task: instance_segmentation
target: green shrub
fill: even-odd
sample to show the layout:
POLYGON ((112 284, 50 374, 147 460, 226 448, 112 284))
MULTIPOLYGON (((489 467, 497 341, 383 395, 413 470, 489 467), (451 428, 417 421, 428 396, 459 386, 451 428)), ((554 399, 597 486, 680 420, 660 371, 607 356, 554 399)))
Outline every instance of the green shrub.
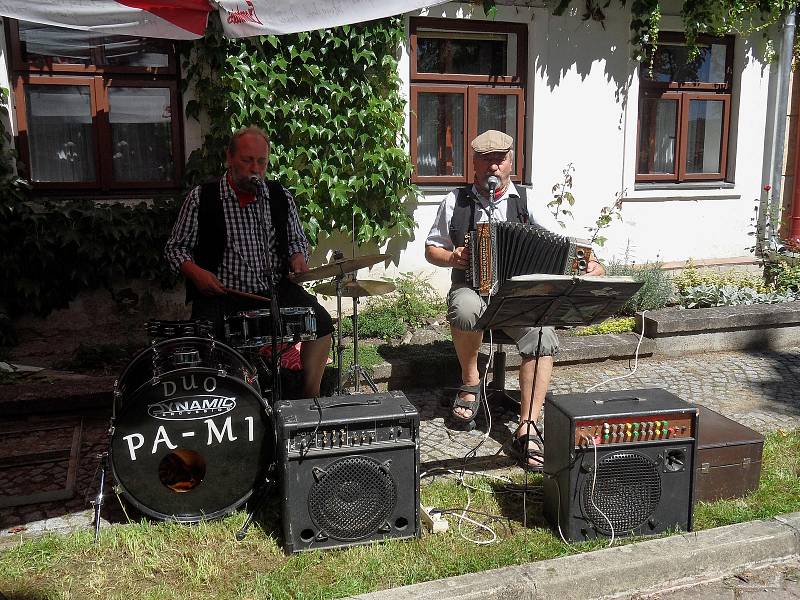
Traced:
POLYGON ((768 263, 765 267, 765 277, 774 287, 776 291, 800 291, 800 264, 791 265, 785 261, 781 261, 776 263, 768 263))
MULTIPOLYGON (((392 310, 385 308, 377 308, 369 307, 358 314, 359 337, 370 337, 384 339, 389 339, 402 337, 407 330, 406 324, 401 320, 399 320, 392 310)), ((352 316, 343 321, 342 326, 343 334, 350 335, 353 333, 353 329, 352 316)))
POLYGON ((644 310, 655 310, 663 308, 669 303, 673 295, 673 288, 671 279, 660 263, 647 263, 640 265, 610 262, 606 268, 608 276, 630 276, 636 281, 644 283, 642 288, 629 300, 624 304, 618 312, 619 316, 632 316, 637 312, 644 310))
POLYGON ((761 276, 754 274, 731 271, 722 272, 714 271, 700 271, 689 262, 682 272, 672 278, 673 285, 676 291, 680 296, 686 289, 705 285, 720 288, 724 286, 733 286, 739 288, 748 288, 760 293, 766 293, 772 291, 771 286, 767 284, 761 276))
POLYGON ((598 324, 588 326, 575 330, 575 336, 585 336, 598 334, 619 333, 632 332, 635 324, 635 317, 612 318, 612 317, 598 324))
MULTIPOLYGON (((395 279, 389 279, 396 287, 395 292, 382 296, 376 296, 369 298, 363 311, 359 311, 359 336, 387 339, 402 337, 409 328, 416 328, 424 325, 426 320, 442 314, 446 308, 445 302, 422 274, 404 273, 395 279)), ((342 322, 342 333, 352 334, 352 320, 348 319, 342 322)))
POLYGON ((679 303, 686 308, 704 308, 720 306, 750 305, 760 303, 772 304, 797 300, 800 294, 794 290, 774 291, 763 293, 751 288, 739 287, 732 285, 722 285, 702 284, 697 286, 687 288, 678 293, 679 303))

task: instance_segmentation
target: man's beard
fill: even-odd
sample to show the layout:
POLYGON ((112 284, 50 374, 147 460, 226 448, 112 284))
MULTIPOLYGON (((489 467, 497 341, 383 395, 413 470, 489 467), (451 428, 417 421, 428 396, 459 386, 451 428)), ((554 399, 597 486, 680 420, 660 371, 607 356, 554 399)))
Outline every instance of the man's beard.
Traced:
POLYGON ((252 182, 250 176, 244 177, 237 177, 235 181, 237 188, 241 191, 254 194, 258 192, 258 186, 252 182))

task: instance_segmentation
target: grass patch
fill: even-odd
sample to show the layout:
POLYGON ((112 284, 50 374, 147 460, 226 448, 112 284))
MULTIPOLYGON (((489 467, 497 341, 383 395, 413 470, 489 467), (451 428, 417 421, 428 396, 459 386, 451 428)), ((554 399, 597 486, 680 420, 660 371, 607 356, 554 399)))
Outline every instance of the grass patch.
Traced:
MULTIPOLYGON (((104 530, 97 546, 88 530, 65 536, 51 535, 23 542, 0 555, 0 588, 9 598, 66 599, 78 598, 219 599, 273 598, 280 599, 334 598, 591 550, 606 546, 607 539, 567 546, 545 526, 541 516, 541 505, 536 503, 540 479, 533 477, 534 490, 528 497, 528 528, 523 527, 521 494, 509 492, 509 487, 483 478, 471 481, 479 489, 470 491, 451 480, 437 480, 422 486, 422 503, 442 509, 461 509, 469 500, 471 509, 496 515, 491 524, 499 535, 496 543, 480 547, 461 538, 452 515, 450 532, 440 535, 426 535, 418 540, 401 540, 334 551, 319 551, 285 557, 279 544, 277 506, 267 508, 266 529, 254 528, 242 543, 233 540, 245 517, 241 512, 219 521, 194 525, 133 523, 104 530)), ((695 511, 696 530, 800 510, 800 430, 771 433, 767 438, 759 490, 740 500, 698 504, 695 511)), ((480 532, 471 530, 469 536, 480 538, 480 532)))

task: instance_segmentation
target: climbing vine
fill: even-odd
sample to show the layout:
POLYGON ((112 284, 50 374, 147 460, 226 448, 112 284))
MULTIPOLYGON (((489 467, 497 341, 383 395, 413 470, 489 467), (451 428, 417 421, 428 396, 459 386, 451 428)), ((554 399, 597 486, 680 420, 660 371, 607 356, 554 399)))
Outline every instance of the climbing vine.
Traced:
POLYGON ((404 144, 405 101, 400 94, 397 53, 404 34, 401 19, 395 18, 359 25, 280 36, 225 40, 218 24, 212 23, 203 39, 193 44, 184 59, 188 85, 195 89, 195 99, 187 103, 187 116, 203 120, 205 134, 201 148, 190 155, 186 175, 194 184, 219 173, 224 163, 224 152, 232 131, 254 123, 266 130, 272 140, 268 176, 280 180, 294 195, 309 239, 313 245, 322 233, 342 232, 350 235, 354 219, 357 242, 382 242, 398 232, 409 236, 413 222, 403 201, 414 192, 410 180, 412 165, 404 144))
MULTIPOLYGON (((771 46, 767 37, 767 30, 784 19, 788 11, 795 10, 798 5, 798 0, 736 0, 724 2, 716 0, 686 0, 682 3, 681 16, 691 56, 698 52, 697 39, 701 34, 720 35, 732 33, 748 36, 761 32, 764 38, 763 52, 768 60, 772 54, 771 46)), ((656 0, 633 0, 631 7, 632 16, 630 24, 635 57, 646 64, 652 60, 654 50, 657 45, 661 16, 661 4, 656 0)), ((593 0, 586 0, 587 14, 594 15, 595 11, 610 6, 610 0, 606 0, 601 6, 593 0)), ((563 14, 571 0, 555 0, 552 5, 554 14, 558 15, 563 14)), ((618 0, 623 7, 627 0, 618 0)))

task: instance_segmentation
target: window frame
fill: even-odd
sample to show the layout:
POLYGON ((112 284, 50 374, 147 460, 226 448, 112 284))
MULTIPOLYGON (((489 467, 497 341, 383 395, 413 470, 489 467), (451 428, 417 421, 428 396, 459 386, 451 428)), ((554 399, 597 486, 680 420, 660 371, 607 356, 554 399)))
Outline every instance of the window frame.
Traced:
MULTIPOLYGON (((699 181, 726 181, 729 141, 731 103, 733 94, 733 57, 735 37, 730 35, 720 37, 701 35, 697 38, 698 45, 722 44, 726 46, 725 71, 724 83, 680 82, 676 81, 660 82, 647 79, 645 73, 646 65, 639 65, 639 102, 637 120, 635 175, 635 183, 671 182, 680 183, 699 181), (676 152, 674 173, 657 173, 651 174, 639 172, 639 153, 642 133, 644 99, 651 100, 666 99, 677 100, 676 152), (698 173, 688 172, 686 162, 688 154, 688 128, 689 108, 692 100, 723 101, 723 111, 719 171, 712 173, 698 173)), ((659 42, 685 45, 686 39, 684 34, 677 32, 662 32, 659 36, 659 42)))
POLYGON ((140 67, 25 63, 22 59, 18 21, 7 18, 6 31, 10 56, 17 125, 16 145, 23 166, 20 175, 27 179, 35 191, 58 192, 92 191, 98 194, 127 191, 136 194, 162 190, 179 190, 183 176, 184 161, 182 100, 176 64, 177 54, 174 43, 169 42, 169 67, 140 67), (28 110, 25 91, 28 85, 88 86, 90 93, 92 116, 92 138, 95 157, 95 182, 36 182, 31 180, 31 159, 28 132, 28 110), (174 170, 172 181, 114 181, 113 174, 108 90, 112 87, 166 88, 170 91, 171 139, 174 170))
MULTIPOLYGON (((31 73, 106 73, 148 75, 177 75, 177 51, 174 40, 155 40, 164 45, 168 58, 168 66, 164 67, 138 67, 111 65, 97 65, 102 57, 101 51, 98 47, 91 51, 93 63, 88 65, 78 64, 65 64, 55 63, 45 60, 40 63, 36 61, 27 62, 23 60, 22 43, 19 33, 19 22, 14 19, 7 19, 7 38, 12 70, 16 72, 24 71, 31 73)), ((124 36, 128 37, 143 37, 141 36, 124 36)))
POLYGON ((420 17, 411 17, 409 23, 410 80, 410 149, 411 159, 414 169, 410 178, 413 183, 425 185, 435 185, 470 184, 474 178, 474 169, 468 144, 477 134, 477 100, 480 95, 513 95, 518 98, 516 122, 514 169, 511 180, 516 183, 522 183, 525 175, 525 105, 527 90, 527 48, 528 26, 523 23, 481 21, 420 17), (501 76, 466 74, 418 73, 417 65, 418 31, 422 29, 434 29, 446 33, 479 32, 513 34, 517 35, 516 76, 501 76), (444 93, 461 94, 464 99, 464 175, 423 176, 417 174, 418 97, 419 93, 444 93))

